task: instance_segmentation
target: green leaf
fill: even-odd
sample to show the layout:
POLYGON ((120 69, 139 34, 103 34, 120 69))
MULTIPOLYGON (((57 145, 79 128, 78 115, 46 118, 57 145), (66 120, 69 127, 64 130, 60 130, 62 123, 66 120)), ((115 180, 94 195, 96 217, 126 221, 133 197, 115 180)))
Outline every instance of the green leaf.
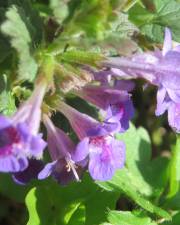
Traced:
POLYGON ((129 19, 137 25, 141 30, 144 35, 146 35, 151 38, 155 41, 162 41, 163 39, 163 33, 164 27, 169 27, 172 31, 174 40, 179 41, 180 41, 180 24, 176 22, 180 19, 180 3, 174 0, 168 1, 170 0, 153 0, 155 6, 155 10, 153 13, 149 11, 148 10, 138 3, 133 6, 129 11, 129 19), (153 31, 153 35, 152 35, 151 31, 153 31))
POLYGON ((180 209, 180 189, 175 196, 174 194, 171 198, 167 198, 165 202, 164 203, 165 207, 168 208, 169 208, 176 211, 180 209))
POLYGON ((115 55, 120 54, 125 55, 129 55, 137 49, 137 45, 136 44, 131 38, 132 37, 134 33, 138 31, 138 28, 132 23, 128 20, 128 18, 127 14, 123 13, 118 13, 118 15, 114 17, 112 21, 109 22, 108 30, 107 28, 106 30, 104 40, 97 44, 100 46, 102 50, 103 53, 105 48, 107 52, 108 50, 109 52, 107 53, 111 54, 111 52, 115 55))
POLYGON ((68 23, 64 25, 68 26, 67 27, 65 31, 70 34, 77 33, 82 33, 82 32, 86 34, 88 38, 94 38, 97 40, 101 40, 104 38, 104 34, 106 30, 106 28, 108 24, 108 18, 111 12, 111 8, 110 1, 108 0, 101 1, 101 0, 82 0, 80 1, 73 1, 73 2, 69 4, 72 9, 71 11, 70 9, 70 15, 67 19, 68 23))
POLYGON ((163 42, 164 36, 164 26, 151 24, 146 24, 148 25, 143 26, 140 28, 142 33, 143 34, 150 38, 152 40, 156 42, 163 42))
POLYGON ((7 40, 6 39, 6 38, 1 35, 0 36, 0 63, 2 63, 12 52, 12 51, 7 40))
POLYGON ((9 36, 11 40, 11 43, 12 47, 16 49, 19 57, 18 74, 18 79, 21 80, 32 80, 35 78, 37 70, 37 65, 35 61, 31 55, 31 51, 30 46, 32 41, 31 38, 30 34, 22 18, 26 15, 22 8, 18 8, 17 6, 13 6, 6 12, 6 16, 7 20, 1 25, 1 30, 4 34, 9 36))
POLYGON ((118 139, 123 141, 126 145, 126 163, 128 171, 128 175, 131 181, 139 192, 144 195, 149 196, 157 196, 162 193, 167 182, 168 159, 162 158, 157 158, 151 161, 151 147, 150 138, 146 130, 141 127, 137 130, 132 124, 129 129, 126 133, 117 135, 118 139), (159 165, 159 160, 161 162, 159 165))
POLYGON ((173 149, 173 151, 170 163, 170 179, 169 190, 168 197, 170 198, 174 196, 178 191, 179 190, 180 174, 180 169, 179 171, 180 165, 180 138, 178 135, 177 137, 176 145, 173 149))
POLYGON ((66 2, 62 0, 50 0, 50 7, 52 10, 56 20, 59 24, 62 24, 63 20, 69 15, 69 11, 67 2, 66 2))
POLYGON ((113 225, 109 223, 104 222, 106 223, 99 224, 102 225, 113 225))
POLYGON ((7 79, 6 75, 1 75, 0 78, 0 113, 4 113, 3 114, 8 116, 13 114, 15 111, 16 110, 15 101, 14 97, 13 97, 11 92, 9 90, 7 86, 7 79))
POLYGON ((30 189, 31 187, 27 185, 25 186, 16 184, 13 180, 11 175, 7 174, 0 174, 0 193, 5 196, 14 200, 14 201, 24 203, 24 200, 26 195, 30 189))
MULTIPOLYGON (((32 188, 34 189, 31 189, 26 197, 26 202, 25 200, 27 208, 30 215, 29 216, 29 220, 27 224, 28 225, 32 224, 34 223, 38 225, 39 223, 40 225, 40 219, 36 209, 37 200, 36 195, 36 188, 32 188)), ((44 205, 45 210, 46 209, 46 205, 44 205)), ((47 219, 47 214, 45 214, 46 216, 47 219)))
POLYGON ((15 104, 15 100, 11 93, 9 92, 3 91, 0 95, 0 112, 7 116, 11 115, 15 112, 16 108, 15 104))
POLYGON ((180 219, 180 212, 179 211, 172 217, 172 221, 166 222, 168 221, 166 221, 160 224, 165 225, 179 225, 180 219))
POLYGON ((102 225, 113 225, 109 223, 104 222, 106 223, 99 224, 102 225))
POLYGON ((78 204, 75 208, 73 205, 73 213, 70 218, 68 222, 68 225, 84 225, 85 223, 85 206, 82 204, 78 204))
POLYGON ((9 6, 13 6, 13 5, 17 7, 20 14, 22 20, 25 24, 31 37, 32 44, 31 45, 31 50, 38 47, 38 45, 40 45, 43 38, 43 31, 44 25, 42 19, 39 15, 39 12, 36 10, 35 9, 34 5, 33 5, 31 0, 9 0, 9 6))
POLYGON ((148 135, 144 128, 140 128, 136 130, 132 124, 130 128, 126 133, 122 134, 118 134, 117 137, 119 140, 123 140, 126 145, 126 167, 116 172, 114 176, 110 181, 104 182, 97 182, 101 187, 109 191, 122 192, 126 194, 130 198, 137 204, 141 207, 150 212, 156 214, 161 217, 168 219, 170 219, 170 215, 165 211, 155 205, 148 200, 147 197, 153 197, 158 198, 164 190, 166 184, 168 180, 167 172, 168 166, 168 161, 161 158, 151 161, 150 162, 151 154, 151 149, 150 140, 148 135))
POLYGON ((131 37, 134 33, 135 32, 139 31, 138 30, 136 26, 128 20, 128 15, 124 13, 118 13, 118 14, 113 20, 109 22, 109 30, 108 28, 106 32, 106 36, 107 36, 115 34, 120 37, 118 38, 120 39, 127 38, 131 37))
POLYGON ((49 182, 31 190, 28 194, 26 198, 26 203, 28 210, 29 214, 29 218, 28 225, 34 225, 36 220, 36 224, 45 225, 53 224, 70 225, 79 225, 83 224, 87 225, 98 224, 106 220, 106 215, 107 209, 114 209, 116 204, 117 194, 103 191, 91 180, 86 176, 81 183, 72 183, 65 187, 62 187, 54 182, 48 181, 49 182))
POLYGON ((114 176, 112 180, 110 181, 99 183, 101 182, 97 183, 103 188, 106 190, 118 192, 120 193, 121 192, 123 193, 131 199, 138 205, 148 211, 155 214, 168 220, 171 219, 171 216, 164 210, 158 207, 152 203, 148 200, 136 190, 136 186, 135 188, 133 182, 132 184, 128 176, 128 170, 121 170, 123 171, 118 171, 114 176))
POLYGON ((154 17, 154 14, 149 12, 139 4, 138 3, 134 5, 129 11, 129 17, 130 21, 134 22, 138 27, 140 27, 147 24, 151 23, 154 17))
MULTIPOLYGON (((4 37, 4 36, 0 31, 0 63, 2 63, 12 52, 11 46, 10 45, 6 37, 4 37)), ((5 19, 5 11, 6 13, 4 6, 0 5, 0 18, 1 24, 5 19)))
POLYGON ((149 217, 141 216, 134 215, 132 212, 126 211, 110 211, 108 215, 108 221, 113 225, 158 225, 154 222, 152 222, 152 221, 149 217))

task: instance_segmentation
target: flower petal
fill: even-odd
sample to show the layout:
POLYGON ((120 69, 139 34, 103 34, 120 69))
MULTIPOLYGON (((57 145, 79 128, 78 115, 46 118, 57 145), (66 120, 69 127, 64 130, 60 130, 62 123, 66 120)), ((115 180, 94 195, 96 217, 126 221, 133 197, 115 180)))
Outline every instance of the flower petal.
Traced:
POLYGON ((177 45, 174 49, 173 47, 173 51, 175 51, 180 52, 180 45, 177 45))
POLYGON ((80 141, 76 147, 76 149, 74 153, 73 155, 72 153, 72 160, 76 162, 79 162, 83 160, 88 156, 89 152, 89 138, 85 137, 87 138, 85 138, 81 141, 80 141))
POLYGON ((159 62, 155 67, 156 75, 158 77, 159 81, 164 87, 168 89, 179 90, 180 84, 180 53, 176 51, 169 51, 159 62))
POLYGON ((0 130, 1 130, 12 125, 12 124, 11 120, 4 116, 0 115, 0 130))
POLYGON ((134 107, 132 102, 130 99, 128 100, 124 103, 124 112, 121 119, 120 120, 121 128, 119 132, 125 132, 129 127, 129 123, 131 118, 132 119, 134 115, 134 107))
POLYGON ((28 166, 28 161, 26 157, 21 157, 17 158, 17 157, 13 155, 10 155, 6 157, 1 157, 0 160, 0 172, 17 172, 25 170, 28 166))
POLYGON ((58 161, 57 160, 50 163, 47 163, 45 167, 42 169, 38 175, 38 179, 40 179, 41 180, 46 178, 50 176, 54 171, 56 167, 56 165, 58 161))
POLYGON ((118 122, 115 121, 115 119, 112 123, 109 119, 107 120, 106 120, 102 123, 100 123, 96 125, 91 129, 88 130, 87 135, 88 136, 90 137, 101 136, 107 135, 114 132, 117 132, 117 129, 119 126, 118 122))
POLYGON ((174 102, 179 103, 180 103, 180 91, 178 90, 175 91, 170 89, 167 89, 167 91, 169 96, 174 102))
POLYGON ((94 180, 104 181, 109 180, 111 179, 114 174, 115 170, 114 166, 110 164, 109 164, 106 162, 101 161, 101 160, 100 156, 96 154, 97 155, 93 155, 90 160, 89 163, 88 169, 90 174, 94 180))
POLYGON ((47 144, 42 138, 42 136, 43 135, 39 134, 36 136, 33 135, 31 138, 30 145, 30 154, 36 158, 41 158, 43 153, 43 151, 45 148, 47 144))
POLYGON ((165 30, 165 34, 163 47, 162 52, 163 56, 165 56, 168 51, 172 50, 172 35, 170 29, 166 27, 165 30))
POLYGON ((72 181, 76 180, 75 179, 75 178, 74 174, 72 170, 68 171, 67 172, 67 168, 65 166, 60 170, 62 171, 53 171, 52 175, 57 182, 62 185, 66 185, 72 181))
POLYGON ((157 107, 155 112, 156 116, 159 116, 163 114, 167 109, 170 103, 170 99, 167 97, 166 99, 167 92, 165 88, 161 87, 158 89, 157 96, 157 107))
POLYGON ((125 145, 122 141, 114 140, 113 139, 112 146, 112 163, 115 169, 120 169, 124 167, 126 155, 125 157, 125 145))
POLYGON ((175 132, 180 133, 180 104, 174 103, 172 103, 168 109, 168 120, 169 124, 175 132))
POLYGON ((127 80, 115 80, 114 88, 117 89, 119 89, 121 91, 128 91, 129 92, 133 90, 135 86, 135 83, 133 81, 127 80))
POLYGON ((119 169, 123 167, 125 162, 125 146, 123 142, 114 139, 113 137, 109 136, 109 137, 92 140, 89 158, 89 171, 93 179, 103 181, 111 179, 116 169, 119 169))
POLYGON ((33 179, 37 178, 38 173, 43 169, 43 165, 42 161, 34 159, 30 159, 29 161, 29 165, 24 171, 16 173, 13 174, 13 180, 17 183, 23 185, 27 184, 31 179, 33 179))

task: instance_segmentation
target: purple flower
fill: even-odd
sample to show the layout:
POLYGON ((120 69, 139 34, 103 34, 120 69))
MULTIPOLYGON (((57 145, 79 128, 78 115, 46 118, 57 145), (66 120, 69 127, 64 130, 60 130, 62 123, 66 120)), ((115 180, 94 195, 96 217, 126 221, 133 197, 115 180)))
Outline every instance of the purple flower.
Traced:
POLYGON ((180 71, 179 67, 180 63, 180 50, 179 46, 173 49, 172 48, 171 34, 170 30, 166 27, 165 33, 165 37, 163 51, 157 50, 153 52, 141 53, 136 54, 129 58, 122 57, 110 58, 104 63, 107 66, 118 69, 126 71, 126 75, 131 75, 132 78, 140 77, 144 78, 153 84, 158 86, 161 85, 169 89, 175 90, 179 90, 180 80, 180 71))
POLYGON ((45 91, 46 87, 43 83, 36 86, 36 87, 32 95, 29 100, 27 100, 11 118, 7 118, 3 116, 0 116, 0 172, 9 172, 14 173, 18 172, 23 171, 28 167, 30 157, 31 158, 41 158, 44 149, 46 145, 42 138, 42 135, 38 133, 40 122, 41 105, 45 91))
POLYGON ((74 144, 68 136, 60 129, 54 126, 52 122, 47 115, 44 115, 44 123, 47 129, 48 134, 47 135, 49 152, 52 159, 52 162, 46 164, 46 165, 40 173, 39 172, 38 178, 40 179, 44 179, 51 175, 61 184, 66 184, 71 181, 75 179, 79 182, 79 176, 77 170, 76 172, 77 167, 74 162, 71 158, 71 154, 75 151, 75 146, 74 144))
POLYGON ((87 136, 91 137, 96 136, 103 136, 117 131, 118 125, 119 124, 115 121, 116 122, 111 122, 105 121, 101 123, 98 121, 89 116, 78 111, 65 103, 59 100, 58 109, 69 121, 73 129, 77 135, 80 140, 87 136))
MULTIPOLYGON (((117 90, 117 89, 105 86, 86 86, 81 89, 77 91, 75 91, 75 94, 102 109, 104 111, 101 111, 107 121, 115 121, 119 123, 119 127, 118 130, 119 132, 123 132, 129 128, 129 120, 133 118, 134 114, 134 108, 132 102, 130 98, 130 94, 125 90, 126 85, 129 89, 133 87, 131 86, 128 87, 128 83, 126 81, 123 91, 117 90)), ((116 88, 117 87, 122 86, 122 84, 120 81, 115 83, 116 88)))
POLYGON ((89 160, 88 167, 89 172, 93 179, 103 181, 111 179, 117 169, 121 169, 124 165, 125 161, 125 146, 123 142, 114 139, 114 137, 110 135, 109 135, 104 136, 90 137, 85 137, 77 146, 75 154, 73 155, 73 159, 77 162, 85 161, 88 162, 89 160))
POLYGON ((111 178, 116 170, 122 168, 124 164, 125 158, 125 147, 123 143, 119 141, 114 139, 113 133, 117 128, 117 123, 107 123, 101 124, 97 121, 86 115, 81 113, 64 103, 60 101, 59 109, 68 119, 72 127, 81 141, 77 146, 76 150, 74 154, 72 154, 72 159, 77 162, 82 163, 88 166, 89 171, 93 179, 99 180, 103 181, 111 178))
POLYGON ((167 27, 165 30, 165 36, 164 43, 162 51, 158 50, 152 52, 135 54, 130 58, 112 58, 108 60, 106 65, 115 68, 120 69, 121 74, 121 70, 126 72, 126 74, 132 75, 132 78, 136 78, 140 77, 144 78, 152 84, 158 86, 157 98, 157 102, 156 115, 158 116, 162 114, 167 110, 168 112, 168 118, 169 124, 176 132, 180 133, 179 118, 180 110, 179 112, 180 96, 180 45, 172 49, 172 39, 170 30, 167 27))
POLYGON ((107 111, 107 117, 110 122, 113 118, 113 121, 119 121, 119 132, 125 132, 129 127, 129 123, 130 119, 132 119, 134 115, 134 108, 131 100, 129 96, 128 97, 126 101, 119 102, 121 101, 114 103, 110 104, 110 105, 107 111))
POLYGON ((167 73, 160 74, 157 80, 156 85, 158 86, 157 99, 157 105, 156 112, 155 112, 157 116, 162 115, 167 109, 168 113, 168 121, 170 126, 178 133, 180 132, 180 106, 179 108, 180 102, 180 86, 179 88, 180 81, 180 77, 179 79, 180 73, 179 69, 180 63, 180 55, 179 46, 175 47, 177 48, 172 49, 172 40, 171 33, 169 29, 166 29, 165 36, 164 44, 162 52, 162 58, 160 62, 161 67, 167 70, 167 73))

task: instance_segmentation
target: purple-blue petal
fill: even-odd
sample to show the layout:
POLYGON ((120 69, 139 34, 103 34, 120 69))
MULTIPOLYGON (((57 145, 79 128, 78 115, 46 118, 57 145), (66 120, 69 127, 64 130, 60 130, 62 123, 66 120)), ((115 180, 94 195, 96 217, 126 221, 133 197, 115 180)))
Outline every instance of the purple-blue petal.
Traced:
POLYGON ((180 45, 179 45, 175 47, 174 46, 173 51, 175 51, 180 52, 180 45))
POLYGON ((176 90, 175 92, 175 90, 167 89, 167 92, 171 100, 177 103, 180 103, 180 90, 176 90))
POLYGON ((176 51, 169 51, 159 62, 156 66, 157 75, 160 83, 165 87, 169 89, 178 90, 179 90, 180 84, 180 53, 176 51))
POLYGON ((85 138, 77 144, 75 152, 72 155, 72 160, 76 162, 79 162, 83 160, 88 156, 89 152, 89 138, 85 137, 87 138, 85 138))
POLYGON ((99 155, 93 155, 90 160, 89 163, 88 169, 91 176, 94 180, 104 181, 109 180, 111 179, 114 174, 115 170, 114 166, 109 163, 102 161, 99 155))
POLYGON ((36 157, 38 158, 42 156, 43 151, 45 148, 47 144, 42 138, 42 136, 43 135, 39 134, 35 136, 34 135, 32 136, 31 137, 29 145, 29 150, 30 154, 36 158, 36 157))
POLYGON ((125 101, 115 103, 117 104, 113 104, 106 110, 108 121, 119 121, 118 132, 122 132, 126 131, 129 127, 129 121, 133 118, 134 114, 134 107, 132 102, 130 98, 129 98, 125 101))
POLYGON ((43 151, 45 148, 47 144, 42 138, 42 134, 32 135, 26 123, 20 123, 18 124, 17 125, 17 129, 20 135, 23 142, 26 143, 28 154, 36 158, 38 158, 42 156, 43 151))
POLYGON ((134 82, 129 80, 115 80, 114 88, 117 89, 119 89, 121 91, 128 91, 129 92, 133 90, 135 86, 134 82))
POLYGON ((169 124, 175 132, 180 133, 180 102, 179 104, 175 103, 171 103, 170 107, 168 109, 168 120, 169 124))
POLYGON ((28 142, 29 140, 30 134, 29 129, 26 123, 18 123, 16 126, 16 127, 18 131, 21 135, 21 139, 22 138, 24 142, 28 142))
POLYGON ((168 51, 172 50, 172 36, 171 32, 169 28, 165 28, 165 34, 163 48, 162 53, 164 57, 168 51))
POLYGON ((121 127, 120 132, 125 132, 129 127, 129 123, 132 118, 133 118, 134 114, 134 107, 131 100, 129 100, 125 102, 124 105, 124 112, 121 119, 120 120, 121 127))
POLYGON ((124 167, 126 156, 125 151, 126 153, 125 149, 125 145, 122 141, 114 140, 113 139, 112 146, 112 154, 111 152, 112 156, 112 163, 115 169, 120 169, 124 167))
POLYGON ((103 181, 111 179, 116 169, 119 169, 123 167, 125 162, 125 147, 124 143, 114 139, 113 137, 109 137, 103 138, 103 137, 100 139, 94 140, 91 142, 91 146, 89 158, 89 164, 88 168, 91 175, 93 179, 103 181))
POLYGON ((167 92, 165 88, 161 87, 158 89, 157 96, 157 107, 155 112, 156 116, 159 116, 163 114, 168 108, 171 101, 167 94, 167 92))
POLYGON ((23 157, 18 157, 13 155, 9 155, 6 157, 0 157, 0 172, 17 172, 25 170, 28 166, 28 162, 27 158, 22 156, 23 157))
POLYGON ((60 172, 59 172, 55 170, 52 174, 52 175, 57 182, 61 185, 66 185, 75 180, 75 177, 72 171, 71 169, 71 171, 67 171, 67 168, 64 166, 61 170, 60 172))
POLYGON ((11 126, 12 124, 11 120, 6 117, 2 115, 0 115, 0 130, 5 129, 7 127, 11 126))
POLYGON ((96 125, 91 129, 90 128, 87 132, 87 136, 91 137, 95 136, 93 137, 98 136, 103 136, 117 131, 117 129, 119 126, 118 122, 108 122, 108 120, 107 120, 102 123, 100 123, 96 125))
POLYGON ((37 179, 37 176, 39 172, 43 169, 43 162, 39 160, 34 159, 30 159, 29 161, 29 165, 28 166, 24 171, 20 172, 14 173, 12 177, 13 177, 14 181, 19 184, 24 185, 31 181, 33 179, 37 179))
POLYGON ((50 163, 47 163, 44 168, 40 171, 38 175, 38 179, 41 179, 39 180, 45 179, 51 175, 55 170, 58 160, 54 161, 50 163))

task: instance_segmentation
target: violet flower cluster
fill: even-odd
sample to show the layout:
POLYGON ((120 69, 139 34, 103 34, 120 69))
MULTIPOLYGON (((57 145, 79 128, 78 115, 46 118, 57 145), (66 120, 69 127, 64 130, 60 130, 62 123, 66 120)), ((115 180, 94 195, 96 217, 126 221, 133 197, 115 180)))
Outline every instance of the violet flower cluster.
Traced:
POLYGON ((134 110, 130 93, 134 87, 134 83, 126 78, 144 78, 151 84, 157 86, 157 107, 155 113, 158 116, 168 110, 168 120, 170 125, 176 132, 180 132, 180 71, 179 67, 180 61, 180 45, 172 49, 172 41, 170 29, 166 29, 164 43, 162 51, 158 50, 151 52, 134 54, 133 56, 128 58, 124 57, 108 58, 102 62, 104 70, 99 71, 95 71, 90 68, 82 68, 83 73, 79 76, 73 73, 68 74, 68 71, 60 67, 52 72, 62 74, 60 87, 63 87, 56 95, 52 110, 50 105, 47 110, 42 110, 43 106, 47 104, 44 100, 46 94, 49 94, 50 84, 45 78, 37 82, 30 98, 21 105, 15 114, 10 117, 0 116, 0 172, 11 173, 15 181, 19 183, 24 184, 33 178, 36 178, 41 180, 51 176, 63 185, 68 183, 73 180, 80 181, 84 171, 88 170, 91 176, 94 180, 105 181, 111 179, 116 170, 123 168, 125 163, 125 143, 116 139, 114 134, 126 132, 129 127, 129 121, 133 118, 134 110), (73 94, 95 106, 99 112, 99 120, 92 117, 77 110, 66 103, 66 92, 73 94), (74 143, 66 133, 52 122, 51 118, 55 112, 59 112, 66 117, 79 140, 79 143, 74 143), (44 141, 41 133, 39 131, 42 120, 47 131, 47 141, 44 141), (45 163, 43 160, 43 153, 46 145, 50 156, 50 162, 45 163))
POLYGON ((139 78, 143 78, 147 80, 151 84, 157 86, 157 105, 155 113, 158 116, 162 115, 166 110, 168 113, 168 120, 169 124, 175 132, 180 133, 180 45, 179 45, 172 49, 172 38, 171 31, 166 27, 165 32, 164 44, 162 51, 158 50, 151 52, 141 53, 135 54, 129 58, 122 57, 112 58, 108 59, 104 64, 105 65, 111 67, 111 70, 114 75, 123 78, 127 77, 129 74, 129 77, 134 79, 139 78))
POLYGON ((41 118, 41 106, 46 89, 46 83, 43 82, 36 85, 31 97, 23 104, 19 108, 15 114, 8 118, 2 115, 0 117, 0 172, 4 172, 11 173, 16 181, 20 183, 23 183, 36 176, 37 172, 39 172, 42 168, 42 164, 40 160, 42 158, 43 152, 46 146, 46 142, 42 138, 42 134, 39 133, 40 122, 41 118))
MULTIPOLYGON (((70 181, 75 179, 75 180, 79 181, 83 172, 87 169, 93 179, 103 181, 111 179, 117 169, 123 168, 125 161, 125 145, 122 141, 116 140, 115 135, 116 132, 125 132, 129 127, 129 122, 132 118, 134 113, 133 105, 131 99, 131 95, 127 92, 133 89, 133 86, 131 82, 123 82, 124 89, 119 90, 118 86, 122 85, 121 83, 110 86, 108 82, 103 84, 95 85, 98 79, 93 82, 79 89, 73 90, 72 93, 87 101, 100 109, 100 112, 102 120, 98 121, 90 116, 80 112, 63 101, 59 99, 56 103, 56 109, 65 116, 79 139, 79 143, 75 145, 67 134, 62 131, 61 129, 56 127, 48 115, 44 115, 43 118, 44 123, 47 129, 47 138, 50 156, 51 156, 52 162, 48 163, 38 175, 38 179, 43 179, 51 175, 61 184, 66 184, 70 181)), ((99 72, 99 76, 101 76, 101 72, 99 72)))
POLYGON ((28 183, 33 177, 41 180, 51 176, 57 180, 62 185, 66 184, 73 180, 79 181, 84 171, 88 170, 92 178, 95 180, 103 181, 111 179, 117 169, 123 168, 125 161, 125 144, 115 138, 115 133, 120 132, 125 132, 129 127, 129 122, 132 118, 134 114, 134 109, 129 92, 134 88, 132 82, 124 81, 116 81, 104 79, 107 74, 101 80, 103 72, 97 72, 91 71, 94 76, 93 81, 79 87, 71 90, 71 93, 94 105, 99 110, 100 120, 95 119, 90 116, 80 112, 66 103, 64 98, 59 98, 55 105, 56 110, 63 114, 68 120, 72 128, 79 139, 79 143, 75 144, 65 132, 54 124, 51 119, 53 111, 42 111, 43 100, 49 89, 48 82, 43 80, 37 83, 30 98, 21 105, 15 114, 10 117, 0 116, 0 172, 11 173, 14 180, 20 184, 28 183), (43 140, 42 134, 39 132, 41 120, 43 122, 47 131, 47 142, 43 140), (43 152, 46 146, 50 155, 51 161, 46 163, 43 160, 43 152))

